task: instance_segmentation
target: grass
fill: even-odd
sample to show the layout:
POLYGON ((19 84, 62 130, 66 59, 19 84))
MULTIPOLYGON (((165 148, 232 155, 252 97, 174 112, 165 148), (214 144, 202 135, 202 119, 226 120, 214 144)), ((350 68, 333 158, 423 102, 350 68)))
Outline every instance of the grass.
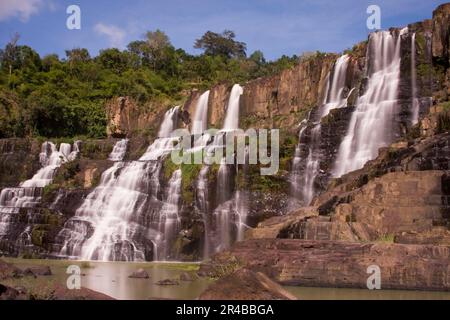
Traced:
POLYGON ((390 243, 394 243, 395 236, 393 235, 395 234, 383 234, 375 241, 377 242, 390 243))
POLYGON ((80 265, 80 268, 85 269, 95 268, 95 266, 88 261, 82 261, 80 265))

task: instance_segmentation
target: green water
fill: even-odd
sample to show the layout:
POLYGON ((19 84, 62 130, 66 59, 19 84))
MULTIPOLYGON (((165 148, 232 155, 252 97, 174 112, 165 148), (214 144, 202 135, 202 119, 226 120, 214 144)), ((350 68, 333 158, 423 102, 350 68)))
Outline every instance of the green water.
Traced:
MULTIPOLYGON (((171 263, 140 263, 118 262, 88 262, 60 260, 43 260, 4 258, 2 259, 13 264, 20 268, 24 268, 39 265, 47 265, 51 267, 54 276, 39 277, 36 279, 26 279, 27 283, 21 283, 20 280, 14 280, 14 282, 9 284, 38 287, 39 286, 45 287, 45 283, 58 283, 65 285, 69 275, 65 273, 69 265, 76 265, 80 266, 82 275, 81 280, 81 286, 103 293, 117 299, 123 299, 132 300, 137 299, 141 300, 152 299, 196 299, 200 294, 212 281, 208 279, 196 277, 196 272, 198 269, 198 264, 171 263), (149 279, 139 279, 129 278, 129 274, 141 268, 147 271, 150 277, 149 279), (165 286, 157 285, 156 282, 165 279, 177 279, 180 285, 169 285, 165 286), (179 281, 180 274, 186 272, 196 278, 194 281, 179 281)), ((8 284, 8 281, 3 281, 2 283, 8 284)))

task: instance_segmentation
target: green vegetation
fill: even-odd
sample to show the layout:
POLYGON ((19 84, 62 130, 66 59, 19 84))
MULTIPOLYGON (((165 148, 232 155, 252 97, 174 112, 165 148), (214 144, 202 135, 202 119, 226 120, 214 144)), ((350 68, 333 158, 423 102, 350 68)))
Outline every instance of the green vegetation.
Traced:
POLYGON ((51 202, 55 196, 60 187, 58 184, 52 183, 43 188, 42 193, 42 202, 45 203, 51 203, 51 202))
POLYGON ((202 167, 202 164, 181 164, 182 178, 182 197, 185 203, 191 203, 194 199, 195 181, 196 181, 202 167))
POLYGON ((380 237, 376 240, 377 242, 394 243, 395 237, 393 234, 382 234, 384 235, 380 235, 380 237))
POLYGON ((242 262, 235 256, 230 254, 227 254, 226 260, 222 263, 215 264, 210 276, 213 279, 218 279, 224 277, 233 273, 244 266, 242 262))
POLYGON ((439 114, 438 118, 437 133, 442 133, 446 132, 450 130, 450 113, 448 112, 440 114, 439 114))
POLYGON ((171 178, 173 174, 179 167, 179 165, 176 165, 172 160, 170 156, 168 156, 164 159, 163 164, 163 175, 165 180, 167 181, 171 178))
POLYGON ((297 56, 290 57, 284 56, 273 62, 266 61, 261 51, 256 51, 247 57, 245 43, 236 40, 233 32, 227 30, 220 34, 209 31, 195 42, 195 47, 204 50, 203 54, 193 55, 174 47, 164 32, 158 30, 147 32, 144 39, 130 42, 124 51, 113 48, 105 49, 93 58, 87 49, 81 48, 66 50, 65 57, 61 58, 54 54, 42 57, 34 50, 28 46, 19 44, 19 35, 14 36, 0 52, 0 138, 8 137, 39 136, 52 138, 82 136, 89 138, 103 138, 106 134, 106 114, 104 108, 105 102, 116 96, 128 96, 135 100, 140 106, 147 105, 149 101, 163 101, 168 105, 181 100, 186 91, 195 88, 204 89, 221 82, 236 83, 277 73, 284 69, 294 66, 299 60, 297 56))

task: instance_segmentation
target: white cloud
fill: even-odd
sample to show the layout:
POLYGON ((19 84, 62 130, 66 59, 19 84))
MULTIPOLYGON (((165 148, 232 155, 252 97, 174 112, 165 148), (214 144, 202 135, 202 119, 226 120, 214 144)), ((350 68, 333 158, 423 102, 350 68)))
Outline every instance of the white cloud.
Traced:
POLYGON ((107 25, 102 23, 98 23, 94 26, 94 30, 97 34, 106 36, 109 40, 111 46, 119 48, 123 47, 126 34, 124 30, 116 26, 112 25, 107 25))
POLYGON ((38 13, 42 6, 43 2, 42 0, 0 0, 0 21, 6 20, 13 17, 19 17, 20 21, 26 22, 31 15, 38 13))

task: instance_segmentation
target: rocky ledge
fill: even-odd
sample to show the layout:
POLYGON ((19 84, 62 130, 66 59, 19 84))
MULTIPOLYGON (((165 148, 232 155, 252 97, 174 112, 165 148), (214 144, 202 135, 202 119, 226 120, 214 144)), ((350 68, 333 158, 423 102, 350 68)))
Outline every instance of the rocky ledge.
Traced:
POLYGON ((367 279, 371 276, 367 272, 368 266, 375 265, 380 266, 381 274, 381 289, 396 289, 450 291, 450 246, 418 245, 378 243, 357 243, 341 241, 314 241, 291 239, 254 239, 237 243, 231 250, 214 256, 211 261, 201 266, 201 272, 214 276, 228 265, 244 267, 257 272, 263 272, 282 285, 290 285, 310 287, 336 287, 367 288, 367 279))
POLYGON ((250 269, 242 268, 220 279, 205 290, 199 297, 200 300, 296 300, 296 297, 281 287, 280 285, 273 281, 264 274, 260 272, 254 272, 250 269))

